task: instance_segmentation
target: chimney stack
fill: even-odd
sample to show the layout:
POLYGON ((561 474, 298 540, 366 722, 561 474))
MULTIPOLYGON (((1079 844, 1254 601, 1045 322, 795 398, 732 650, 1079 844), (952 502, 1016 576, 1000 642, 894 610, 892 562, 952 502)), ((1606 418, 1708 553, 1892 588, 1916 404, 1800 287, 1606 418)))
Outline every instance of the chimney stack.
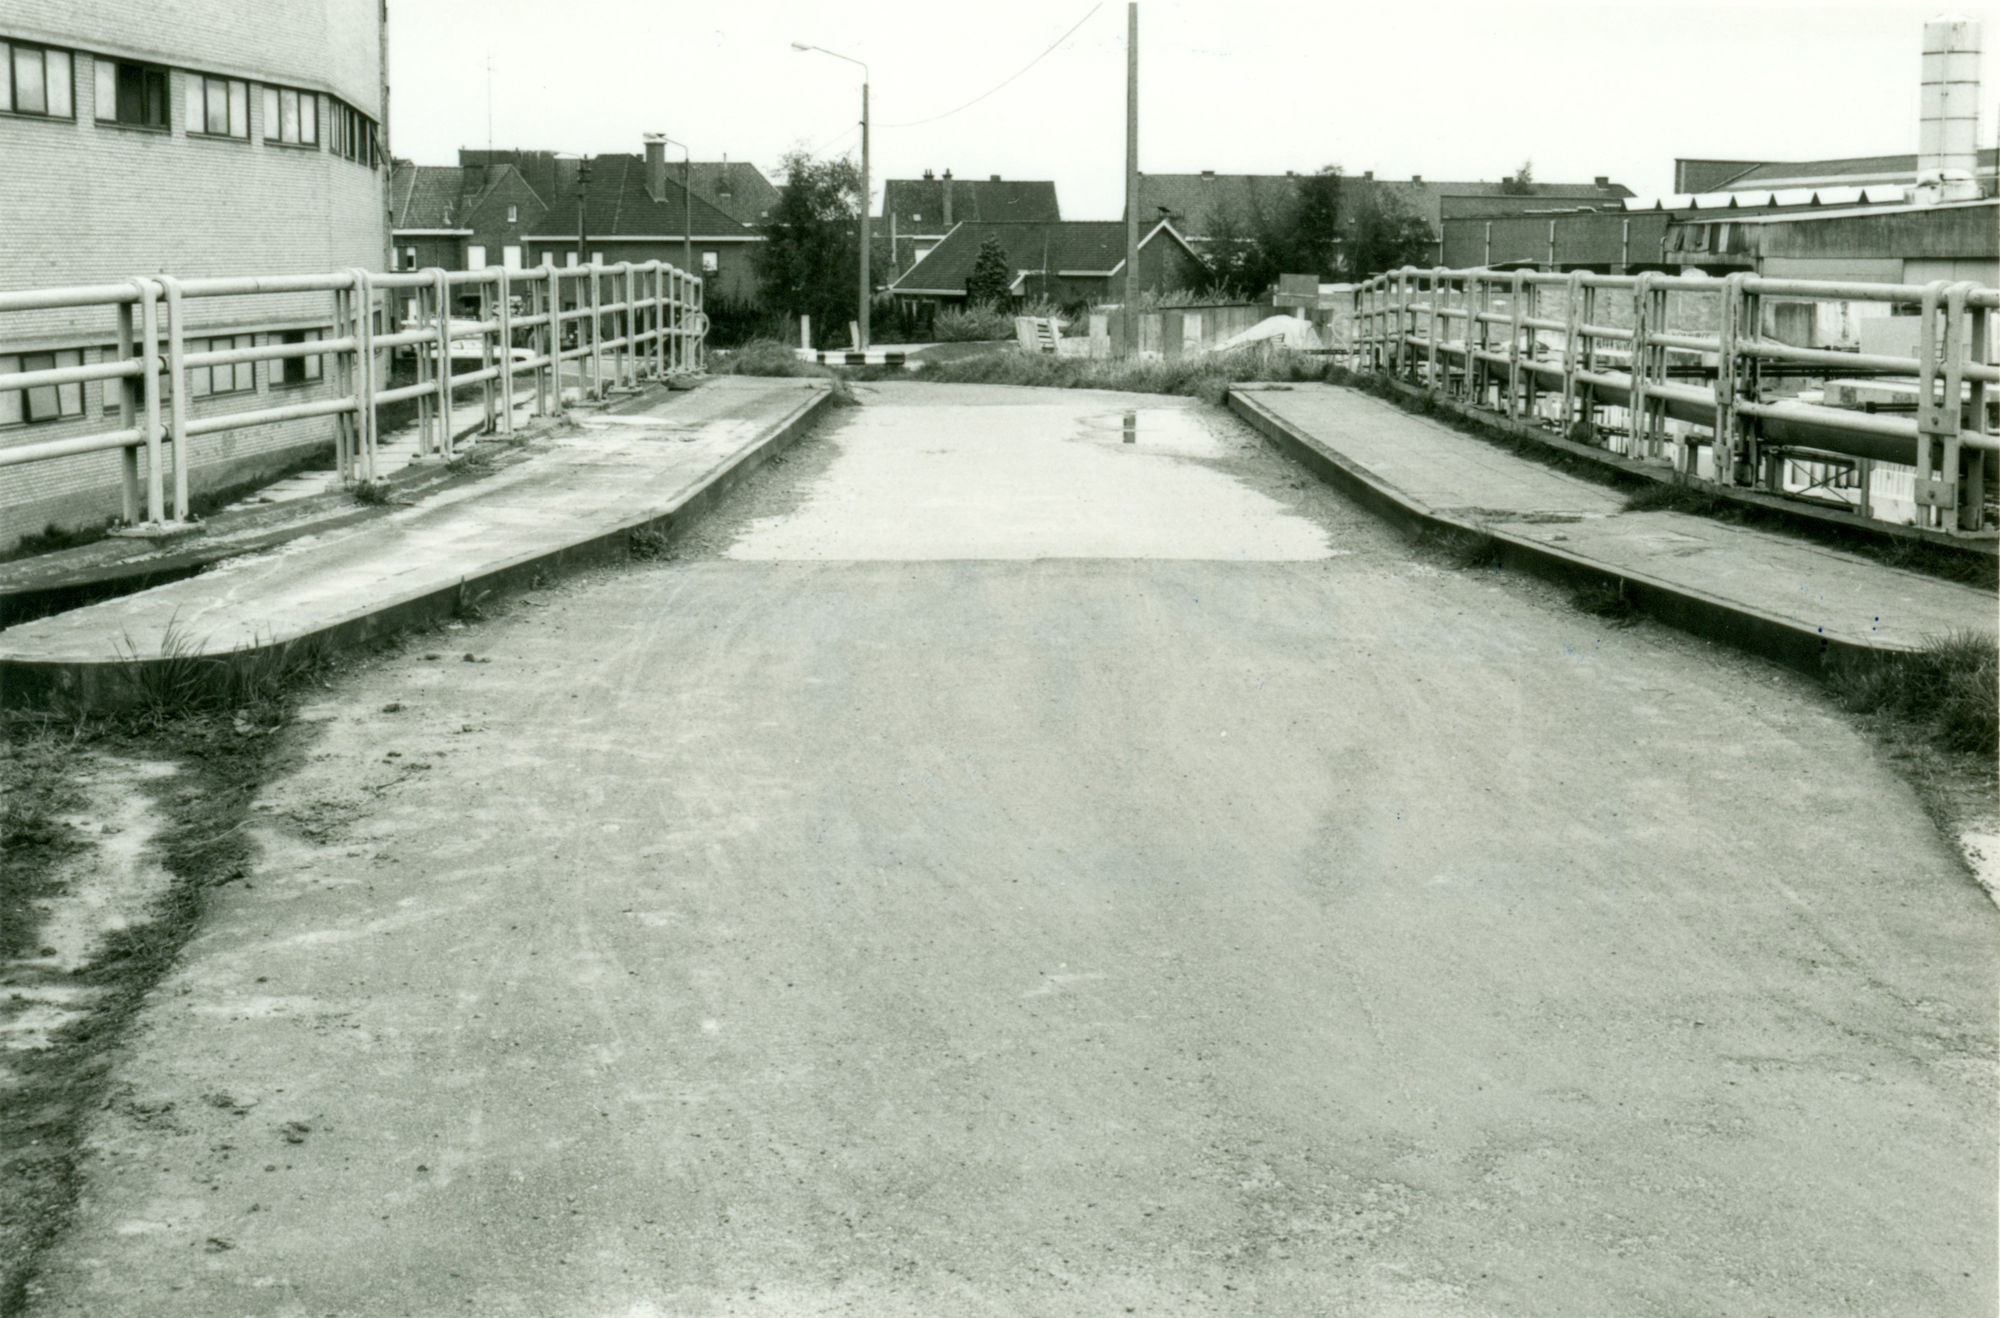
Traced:
POLYGON ((953 226, 953 217, 954 213, 953 198, 952 173, 951 168, 946 168, 942 173, 943 189, 943 214, 942 219, 944 227, 948 232, 953 226))
POLYGON ((1981 27, 1976 20, 1941 20, 1925 23, 1922 62, 1921 108, 1916 199, 1921 202, 1970 199, 1978 196, 1976 135, 1980 89, 1981 27))
POLYGON ((929 168, 924 168, 922 176, 923 180, 928 181, 933 181, 935 176, 933 170, 929 168))
POLYGON ((1593 185, 1598 188, 1606 189, 1610 188, 1611 184, 1609 177, 1602 175, 1594 176, 1593 185))
POLYGON ((666 194, 665 134, 645 133, 642 139, 644 146, 645 185, 648 193, 655 201, 663 200, 666 194))

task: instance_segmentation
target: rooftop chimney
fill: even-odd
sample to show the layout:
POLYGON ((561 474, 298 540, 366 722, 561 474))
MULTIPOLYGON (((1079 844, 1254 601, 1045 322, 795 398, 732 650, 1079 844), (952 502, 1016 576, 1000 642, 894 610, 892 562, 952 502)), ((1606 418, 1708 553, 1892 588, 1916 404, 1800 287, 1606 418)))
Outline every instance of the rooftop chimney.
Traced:
POLYGON ((934 181, 934 173, 932 169, 928 168, 923 170, 922 178, 927 181, 934 181))
POLYGON ((1923 202, 1967 199, 1978 196, 1976 133, 1980 90, 1979 67, 1982 44, 1980 24, 1971 20, 1940 20, 1924 24, 1917 199, 1923 202))
POLYGON ((1362 178, 1367 181, 1371 181, 1375 178, 1372 169, 1364 171, 1362 178))
POLYGON ((1610 177, 1603 175, 1594 176, 1593 185, 1601 189, 1607 189, 1611 187, 1610 177))
POLYGON ((1421 174, 1414 174, 1411 176, 1410 183, 1417 184, 1423 182, 1421 174))
POLYGON ((953 217, 954 211, 953 202, 952 171, 947 167, 943 172, 942 179, 944 183, 943 191, 943 211, 942 220, 945 228, 948 232, 953 226, 953 217))
POLYGON ((658 133, 645 133, 642 138, 644 145, 645 184, 648 194, 656 201, 664 199, 666 188, 665 135, 658 133))
POLYGON ((1213 170, 1202 170, 1199 175, 1204 179, 1212 179, 1216 176, 1213 170))

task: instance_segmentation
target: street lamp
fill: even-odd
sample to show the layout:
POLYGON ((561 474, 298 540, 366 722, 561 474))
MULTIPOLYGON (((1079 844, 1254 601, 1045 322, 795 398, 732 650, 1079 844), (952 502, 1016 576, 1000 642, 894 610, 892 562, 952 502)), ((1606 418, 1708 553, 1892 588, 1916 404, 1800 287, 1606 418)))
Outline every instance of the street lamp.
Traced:
POLYGON ((870 344, 870 215, 869 128, 869 71, 865 62, 815 45, 793 41, 790 47, 799 52, 815 51, 858 65, 863 71, 861 129, 862 127, 859 308, 858 328, 859 348, 865 352, 870 344))
POLYGON ((692 256, 691 252, 692 228, 691 153, 686 143, 660 135, 664 143, 681 147, 684 153, 683 170, 684 212, 683 274, 692 273, 692 256))

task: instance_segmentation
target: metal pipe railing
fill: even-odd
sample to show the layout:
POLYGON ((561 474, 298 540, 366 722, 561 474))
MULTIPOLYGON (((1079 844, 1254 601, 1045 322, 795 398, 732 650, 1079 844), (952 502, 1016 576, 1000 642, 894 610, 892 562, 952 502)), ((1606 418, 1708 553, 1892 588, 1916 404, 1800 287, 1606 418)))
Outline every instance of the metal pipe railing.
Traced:
POLYGON ((142 277, 124 283, 0 292, 0 356, 39 351, 31 339, 6 334, 5 315, 104 309, 115 319, 96 343, 61 349, 85 356, 80 364, 0 372, 0 393, 103 387, 103 407, 57 405, 57 423, 95 414, 114 424, 102 430, 10 445, 0 431, 0 467, 12 467, 118 452, 124 517, 127 522, 188 521, 194 438, 313 417, 334 417, 336 470, 345 482, 374 480, 381 406, 417 400, 420 453, 447 457, 455 453, 454 393, 478 387, 484 433, 512 433, 518 376, 533 376, 528 402, 537 416, 557 416, 564 409, 563 363, 588 361, 587 381, 579 371, 578 394, 596 399, 609 387, 701 369, 706 355, 702 279, 665 262, 517 269, 371 272, 204 278, 142 277), (271 407, 211 412, 194 395, 194 372, 317 359, 319 370, 287 384, 315 383, 329 395, 271 407), (278 331, 231 328, 257 320, 244 304, 279 296, 292 304, 318 294, 329 298, 324 311, 301 318, 293 304, 278 322, 307 325, 299 341, 283 342, 278 331), (391 385, 377 357, 408 349, 414 360, 415 382, 391 385), (388 328, 385 293, 408 292, 414 315, 403 328, 388 328), (209 324, 196 324, 191 307, 212 299, 230 299, 209 324), (455 294, 478 300, 476 319, 453 320, 455 294), (247 335, 267 341, 216 349, 198 341, 247 335), (453 358, 477 353, 477 369, 454 371, 453 358), (575 327, 576 347, 563 347, 565 326, 575 327), (516 336, 529 339, 516 357, 516 336))
POLYGON ((1858 462, 1865 485, 1872 462, 1912 467, 1918 524, 1952 532, 1981 531, 2000 457, 2000 431, 1990 407, 2000 371, 1991 354, 2000 290, 1967 282, 1896 285, 1773 279, 1741 273, 1718 279, 1647 272, 1634 275, 1405 268, 1364 281, 1347 294, 1349 327, 1334 350, 1353 370, 1393 375, 1512 418, 1552 422, 1565 433, 1622 432, 1626 457, 1670 462, 1679 479, 1694 479, 1705 455, 1717 485, 1783 490, 1782 465, 1799 450, 1818 460, 1858 462), (1859 302, 1916 308, 1922 342, 1911 357, 1803 346, 1776 337, 1773 306, 1859 302), (1811 373, 1894 377, 1914 394, 1914 416, 1887 416, 1799 400, 1773 386, 1811 373), (1707 387, 1684 382, 1689 373, 1709 378, 1707 387))

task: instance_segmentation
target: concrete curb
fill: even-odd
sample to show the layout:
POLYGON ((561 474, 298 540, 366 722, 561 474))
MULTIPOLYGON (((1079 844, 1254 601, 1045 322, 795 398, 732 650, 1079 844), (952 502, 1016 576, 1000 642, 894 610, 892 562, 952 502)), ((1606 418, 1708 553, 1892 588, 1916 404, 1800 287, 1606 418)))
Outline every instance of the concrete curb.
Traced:
POLYGON ((203 666, 201 681, 221 686, 238 674, 278 662, 297 652, 322 653, 358 646, 376 638, 455 615, 469 601, 592 564, 629 558, 634 537, 648 535, 672 536, 687 519, 709 509, 764 462, 796 441, 832 402, 831 390, 815 388, 759 441, 718 468, 671 507, 614 523, 609 528, 557 549, 494 562, 491 567, 448 586, 382 602, 361 615, 348 616, 313 630, 216 655, 146 657, 116 656, 90 661, 41 661, 0 658, 0 709, 111 710, 134 704, 147 674, 193 663, 203 666))
POLYGON ((1818 677, 1838 662, 1876 663, 1910 651, 1909 647, 1831 637, 1805 625, 1665 579, 1636 573, 1435 510, 1284 420, 1256 401, 1252 392, 1232 388, 1227 397, 1229 409, 1305 468, 1411 537, 1427 530, 1474 538, 1491 546, 1500 565, 1576 589, 1591 587, 1613 590, 1642 614, 1691 634, 1722 643, 1818 677))
POLYGON ((1916 543, 1986 561, 1989 568, 2000 551, 2000 539, 1967 540, 1938 530, 1893 524, 1830 507, 1814 507, 1755 489, 1720 485, 1708 480, 1680 479, 1656 464, 1641 462, 1607 449, 1573 440, 1536 425, 1435 393, 1421 385, 1391 377, 1381 377, 1404 401, 1427 400, 1434 409, 1476 426, 1495 431, 1552 453, 1579 459, 1634 484, 1678 485, 1771 515, 1803 532, 1824 536, 1830 531, 1873 540, 1881 544, 1916 543))

